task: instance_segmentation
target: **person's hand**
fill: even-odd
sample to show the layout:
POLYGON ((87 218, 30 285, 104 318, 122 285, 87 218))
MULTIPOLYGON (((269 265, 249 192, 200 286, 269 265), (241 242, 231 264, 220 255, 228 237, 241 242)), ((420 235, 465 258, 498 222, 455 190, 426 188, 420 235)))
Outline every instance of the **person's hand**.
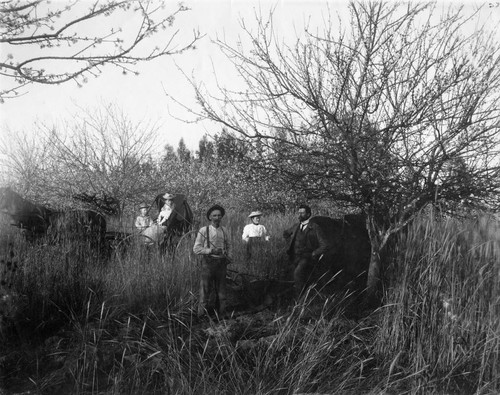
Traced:
POLYGON ((222 253, 222 249, 220 248, 212 248, 211 250, 211 254, 216 255, 221 255, 222 253))

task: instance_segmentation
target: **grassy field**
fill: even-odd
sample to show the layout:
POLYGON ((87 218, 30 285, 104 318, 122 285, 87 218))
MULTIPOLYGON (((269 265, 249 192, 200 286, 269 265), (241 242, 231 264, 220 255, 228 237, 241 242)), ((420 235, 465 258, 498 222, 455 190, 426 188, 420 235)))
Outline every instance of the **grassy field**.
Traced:
MULTIPOLYGON (((286 299, 275 299, 264 309, 241 308, 229 319, 199 321, 195 316, 198 285, 197 257, 192 253, 194 233, 184 236, 174 253, 163 257, 156 250, 133 245, 107 261, 87 247, 70 243, 59 246, 27 245, 13 232, 2 232, 0 367, 0 393, 73 394, 287 394, 310 393, 367 394, 494 394, 500 392, 500 228, 491 217, 461 220, 438 218, 426 215, 416 221, 397 245, 387 265, 383 306, 356 318, 345 313, 347 294, 322 295, 313 289, 301 303, 287 303, 286 299)), ((223 223, 233 234, 234 260, 229 269, 263 281, 271 278, 286 282, 287 265, 283 257, 284 247, 281 232, 296 220, 292 216, 267 216, 262 221, 273 237, 247 265, 241 235, 246 219, 243 213, 228 213, 223 223)))

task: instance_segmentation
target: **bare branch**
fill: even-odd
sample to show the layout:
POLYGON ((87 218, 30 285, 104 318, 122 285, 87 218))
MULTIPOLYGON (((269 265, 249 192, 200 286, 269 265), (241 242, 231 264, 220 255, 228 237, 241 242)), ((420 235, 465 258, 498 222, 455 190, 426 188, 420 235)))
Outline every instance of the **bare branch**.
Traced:
POLYGON ((40 0, 25 4, 19 0, 10 2, 0 10, 0 23, 5 29, 0 35, 0 44, 7 59, 0 61, 0 75, 10 79, 10 85, 5 84, 0 93, 1 100, 13 97, 19 93, 20 88, 30 83, 60 84, 74 79, 79 85, 86 81, 87 76, 98 76, 102 66, 109 64, 118 67, 124 72, 133 71, 132 67, 139 62, 150 61, 159 57, 180 53, 193 48, 202 35, 194 30, 192 39, 182 43, 177 29, 162 39, 162 46, 152 46, 154 37, 159 37, 160 32, 172 28, 176 17, 189 9, 181 4, 169 12, 163 2, 155 0, 95 1, 89 9, 80 9, 85 5, 77 2, 67 4, 63 7, 46 3, 40 0), (116 17, 126 21, 133 26, 122 32, 121 22, 116 22, 116 17))

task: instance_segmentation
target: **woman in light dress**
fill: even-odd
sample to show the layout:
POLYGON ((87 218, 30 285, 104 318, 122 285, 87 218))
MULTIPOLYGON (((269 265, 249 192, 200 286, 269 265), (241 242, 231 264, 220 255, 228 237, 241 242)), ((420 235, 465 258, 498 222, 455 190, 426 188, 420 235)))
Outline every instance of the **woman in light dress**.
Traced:
POLYGON ((242 239, 246 244, 246 260, 247 264, 251 262, 252 256, 259 249, 262 243, 269 241, 270 237, 265 226, 260 223, 262 212, 258 211, 252 211, 248 217, 251 221, 251 223, 246 225, 243 230, 242 239))
POLYGON ((162 207, 156 220, 153 225, 143 230, 142 234, 153 242, 161 242, 165 236, 165 232, 167 228, 166 223, 168 219, 172 213, 174 204, 173 205, 174 194, 166 193, 162 196, 165 201, 164 205, 162 207))

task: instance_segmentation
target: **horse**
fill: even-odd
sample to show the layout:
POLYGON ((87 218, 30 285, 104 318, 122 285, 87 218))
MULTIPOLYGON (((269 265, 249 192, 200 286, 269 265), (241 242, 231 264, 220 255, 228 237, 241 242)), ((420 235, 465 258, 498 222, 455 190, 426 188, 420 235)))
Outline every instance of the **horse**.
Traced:
POLYGON ((40 235, 46 232, 47 228, 47 219, 49 215, 49 210, 43 206, 31 202, 25 199, 8 187, 6 188, 0 188, 0 212, 8 215, 11 219, 11 224, 22 229, 24 234, 40 235))
POLYGON ((19 227, 28 240, 35 240, 46 235, 51 241, 60 242, 67 240, 90 241, 94 244, 102 245, 105 240, 106 228, 106 220, 100 213, 90 210, 75 210, 57 211, 29 201, 8 187, 0 188, 0 211, 10 217, 12 225, 19 227))

